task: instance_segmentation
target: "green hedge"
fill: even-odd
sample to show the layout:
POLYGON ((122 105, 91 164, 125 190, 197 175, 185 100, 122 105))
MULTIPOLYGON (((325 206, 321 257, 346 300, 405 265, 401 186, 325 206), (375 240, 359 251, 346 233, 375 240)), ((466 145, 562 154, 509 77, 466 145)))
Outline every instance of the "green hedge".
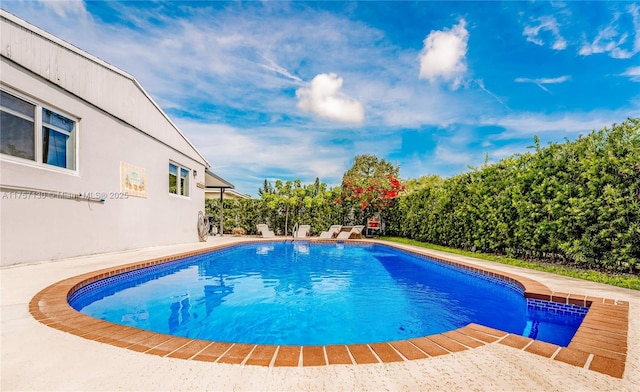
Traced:
POLYGON ((540 147, 537 138, 534 152, 518 155, 447 179, 431 178, 420 183, 421 187, 400 198, 387 213, 388 234, 461 249, 506 255, 527 259, 538 259, 576 264, 583 267, 609 271, 622 271, 637 274, 640 270, 640 119, 628 119, 624 123, 593 132, 574 141, 540 147))

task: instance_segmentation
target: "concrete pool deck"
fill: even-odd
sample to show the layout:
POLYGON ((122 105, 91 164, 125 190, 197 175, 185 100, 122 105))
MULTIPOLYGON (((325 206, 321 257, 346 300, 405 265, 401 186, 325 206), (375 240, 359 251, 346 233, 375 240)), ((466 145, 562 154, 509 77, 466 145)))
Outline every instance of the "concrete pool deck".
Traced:
POLYGON ((492 390, 630 390, 636 390, 640 382, 640 292, 433 251, 428 252, 482 268, 497 270, 535 280, 555 291, 629 302, 626 365, 622 378, 617 378, 495 342, 455 353, 418 360, 362 365, 341 365, 302 367, 265 367, 181 360, 141 353, 86 339, 49 327, 35 320, 29 312, 29 302, 41 289, 66 278, 101 269, 210 247, 215 244, 225 244, 256 239, 229 237, 216 237, 205 243, 187 244, 92 256, 4 268, 0 270, 2 287, 1 306, 1 390, 492 390))

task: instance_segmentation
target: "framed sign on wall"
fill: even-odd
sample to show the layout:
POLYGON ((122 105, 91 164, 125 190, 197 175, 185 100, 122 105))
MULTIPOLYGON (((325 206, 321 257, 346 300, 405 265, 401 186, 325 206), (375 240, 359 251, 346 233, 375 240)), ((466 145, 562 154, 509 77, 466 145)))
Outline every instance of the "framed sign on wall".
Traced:
POLYGON ((133 196, 145 198, 147 197, 146 176, 146 169, 137 167, 125 162, 120 162, 121 182, 121 192, 133 196))

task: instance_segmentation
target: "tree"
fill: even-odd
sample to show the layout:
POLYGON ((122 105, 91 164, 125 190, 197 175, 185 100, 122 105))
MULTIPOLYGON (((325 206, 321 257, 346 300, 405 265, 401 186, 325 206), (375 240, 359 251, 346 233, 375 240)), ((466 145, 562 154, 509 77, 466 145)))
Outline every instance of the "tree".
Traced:
POLYGON ((263 188, 259 188, 258 191, 259 195, 261 196, 267 194, 273 194, 274 192, 274 190, 270 182, 267 181, 267 179, 264 180, 263 188))
POLYGON ((353 167, 346 171, 343 177, 341 189, 340 202, 360 209, 366 216, 380 213, 391 205, 391 201, 396 198, 406 187, 398 180, 399 169, 384 159, 379 159, 374 155, 367 154, 355 156, 353 167))

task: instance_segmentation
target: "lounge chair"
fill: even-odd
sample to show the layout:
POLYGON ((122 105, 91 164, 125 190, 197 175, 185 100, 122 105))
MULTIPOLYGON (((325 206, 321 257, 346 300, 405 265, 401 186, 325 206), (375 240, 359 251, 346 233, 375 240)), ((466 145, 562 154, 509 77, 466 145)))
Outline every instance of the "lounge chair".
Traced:
POLYGON ((294 236, 297 238, 306 238, 308 234, 309 235, 311 227, 310 225, 299 225, 298 230, 296 231, 294 236))
POLYGON ((357 235, 361 234, 363 229, 364 229, 364 225, 356 225, 358 226, 353 226, 350 231, 343 231, 338 234, 337 239, 349 239, 353 233, 357 235))
POLYGON ((271 237, 275 237, 275 235, 274 231, 269 230, 268 225, 264 224, 257 224, 257 228, 258 234, 261 234, 263 238, 271 237))
POLYGON ((330 239, 337 235, 341 231, 342 227, 341 225, 332 225, 327 231, 323 231, 320 235, 319 238, 324 239, 330 239))

